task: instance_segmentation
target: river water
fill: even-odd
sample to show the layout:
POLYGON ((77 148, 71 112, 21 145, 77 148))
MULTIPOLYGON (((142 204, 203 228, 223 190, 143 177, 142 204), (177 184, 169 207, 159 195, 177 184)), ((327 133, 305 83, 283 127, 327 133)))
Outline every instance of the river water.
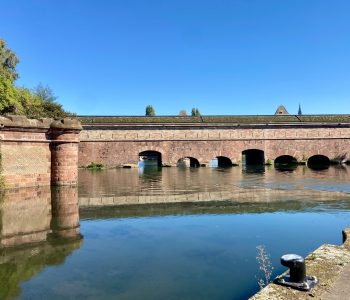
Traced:
POLYGON ((271 259, 274 276, 286 270, 279 263, 280 256, 287 253, 296 253, 304 256, 324 243, 342 244, 341 230, 350 225, 350 167, 338 166, 322 170, 312 170, 302 165, 288 170, 280 171, 270 167, 243 170, 239 167, 223 169, 211 168, 116 169, 96 171, 79 170, 79 187, 22 189, 5 193, 0 202, 1 215, 0 226, 0 299, 246 299, 260 289, 256 279, 260 277, 256 246, 263 245, 271 259))

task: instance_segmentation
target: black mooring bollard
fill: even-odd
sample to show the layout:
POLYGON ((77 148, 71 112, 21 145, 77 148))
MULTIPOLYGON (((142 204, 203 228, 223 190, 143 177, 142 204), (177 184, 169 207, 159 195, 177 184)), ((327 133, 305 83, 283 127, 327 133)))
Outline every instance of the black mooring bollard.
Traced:
POLYGON ((280 276, 276 278, 274 282, 278 284, 301 290, 306 291, 310 290, 312 288, 316 285, 318 281, 316 277, 312 276, 306 276, 306 268, 305 261, 303 257, 295 254, 286 254, 281 257, 281 264, 289 268, 289 274, 280 276))
POLYGON ((305 261, 303 257, 298 255, 292 254, 286 254, 281 257, 281 264, 284 266, 288 267, 290 270, 290 280, 291 282, 302 283, 305 281, 306 277, 306 272, 305 261))

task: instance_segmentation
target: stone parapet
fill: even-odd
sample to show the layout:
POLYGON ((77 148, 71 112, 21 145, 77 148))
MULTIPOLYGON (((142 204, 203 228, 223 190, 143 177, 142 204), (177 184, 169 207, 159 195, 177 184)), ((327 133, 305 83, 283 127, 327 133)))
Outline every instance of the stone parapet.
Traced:
POLYGON ((81 128, 80 124, 77 120, 67 119, 60 120, 46 119, 29 119, 24 116, 0 116, 0 128, 1 182, 1 189, 49 185, 50 183, 57 184, 67 184, 76 183, 77 179, 77 162, 79 135, 81 128), (52 166, 57 166, 52 169, 52 166))

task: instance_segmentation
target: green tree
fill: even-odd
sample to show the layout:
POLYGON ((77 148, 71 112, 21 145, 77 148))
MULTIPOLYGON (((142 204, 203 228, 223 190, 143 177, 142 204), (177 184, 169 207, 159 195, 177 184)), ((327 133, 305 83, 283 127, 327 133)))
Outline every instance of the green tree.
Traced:
POLYGON ((30 118, 41 118, 45 117, 56 118, 61 118, 69 116, 72 116, 72 114, 64 110, 61 104, 56 103, 56 98, 52 91, 49 87, 45 87, 40 84, 33 90, 23 87, 16 87, 14 83, 19 76, 16 70, 16 66, 19 61, 15 53, 10 50, 3 39, 0 39, 0 114, 10 114, 25 115, 30 118))
POLYGON ((20 110, 18 110, 18 104, 16 90, 13 84, 10 79, 6 78, 3 74, 0 74, 0 112, 1 114, 10 113, 15 113, 20 110))
POLYGON ((37 99, 39 101, 42 108, 43 114, 45 117, 56 118, 62 118, 71 116, 75 116, 75 115, 71 113, 64 110, 61 104, 57 103, 56 100, 57 98, 50 87, 39 84, 33 91, 33 93, 37 99))
POLYGON ((19 77, 17 72, 16 69, 16 65, 18 64, 19 60, 17 56, 15 54, 11 49, 7 48, 6 43, 3 39, 0 38, 0 75, 6 79, 8 79, 12 82, 13 82, 19 77))
POLYGON ((192 108, 191 115, 192 116, 200 116, 201 115, 199 110, 197 109, 199 108, 192 108))
POLYGON ((144 115, 149 116, 155 116, 155 111, 152 105, 147 105, 146 108, 146 114, 144 115))

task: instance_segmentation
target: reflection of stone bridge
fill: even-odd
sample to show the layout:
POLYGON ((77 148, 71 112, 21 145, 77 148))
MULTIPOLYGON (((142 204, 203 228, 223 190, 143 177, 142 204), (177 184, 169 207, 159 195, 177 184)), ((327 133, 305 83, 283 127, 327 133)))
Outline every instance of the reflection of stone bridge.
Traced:
POLYGON ((218 165, 247 164, 259 164, 268 161, 279 163, 308 162, 308 164, 317 164, 326 163, 330 161, 343 162, 349 159, 350 139, 350 116, 342 115, 310 116, 301 116, 285 115, 283 116, 274 116, 178 117, 80 117, 84 130, 80 133, 79 158, 79 166, 85 166, 93 162, 100 162, 109 167, 119 166, 127 164, 137 164, 140 156, 144 157, 150 155, 158 157, 159 164, 168 165, 175 165, 186 157, 190 166, 208 165, 214 159, 218 165))
POLYGON ((78 192, 76 188, 68 186, 51 189, 47 186, 39 188, 35 187, 19 189, 11 189, 1 193, 0 198, 0 299, 14 299, 20 296, 22 283, 29 280, 49 266, 62 264, 67 256, 81 247, 82 238, 80 234, 78 200, 78 192))

